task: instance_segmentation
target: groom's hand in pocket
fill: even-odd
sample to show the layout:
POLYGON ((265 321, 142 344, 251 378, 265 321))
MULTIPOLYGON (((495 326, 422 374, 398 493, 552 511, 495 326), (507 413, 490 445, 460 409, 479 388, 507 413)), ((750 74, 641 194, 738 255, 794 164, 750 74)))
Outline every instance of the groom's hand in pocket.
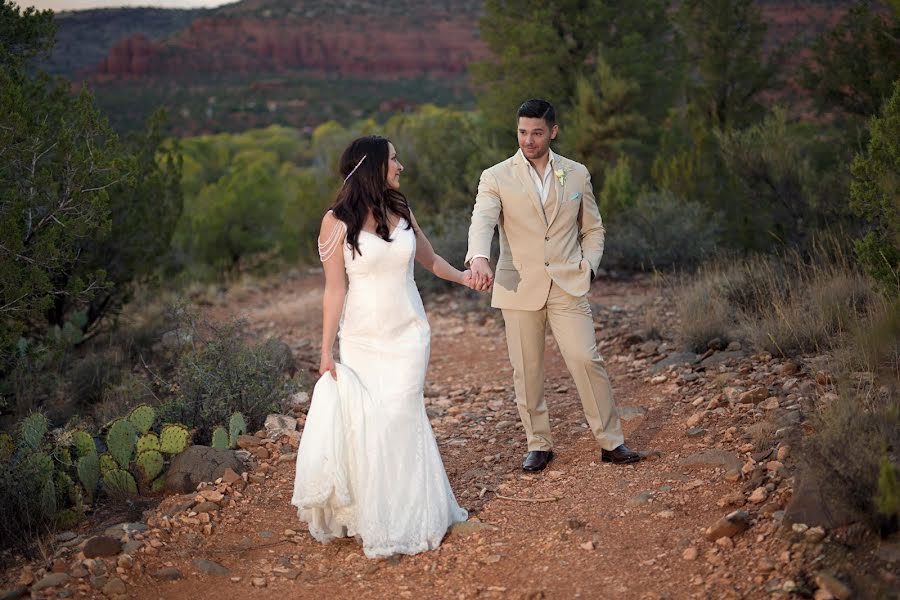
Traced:
POLYGON ((483 291, 489 290, 493 283, 493 273, 486 258, 478 257, 471 261, 471 267, 473 282, 472 289, 483 291))

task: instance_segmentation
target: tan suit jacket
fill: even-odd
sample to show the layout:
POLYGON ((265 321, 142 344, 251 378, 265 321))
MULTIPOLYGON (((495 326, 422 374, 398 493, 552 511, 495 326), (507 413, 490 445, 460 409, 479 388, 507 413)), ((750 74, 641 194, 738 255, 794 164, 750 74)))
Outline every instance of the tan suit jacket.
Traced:
POLYGON ((469 232, 466 265, 476 256, 489 256, 494 227, 499 226, 500 254, 496 267, 492 306, 499 309, 538 310, 545 306, 552 281, 572 296, 581 297, 589 291, 592 271, 598 270, 604 247, 605 232, 593 192, 589 172, 584 165, 556 154, 551 181, 555 188, 556 202, 547 204, 553 209, 547 216, 529 173, 527 160, 520 149, 514 156, 484 171, 480 180, 469 232))

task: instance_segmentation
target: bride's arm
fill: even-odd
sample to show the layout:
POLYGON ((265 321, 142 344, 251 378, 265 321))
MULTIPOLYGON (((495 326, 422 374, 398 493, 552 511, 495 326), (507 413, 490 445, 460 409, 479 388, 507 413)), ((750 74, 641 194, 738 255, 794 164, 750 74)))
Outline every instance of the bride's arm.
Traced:
POLYGON ((336 369, 333 354, 333 348, 346 295, 347 289, 344 261, 343 246, 346 236, 346 226, 329 211, 323 219, 319 237, 319 252, 325 275, 325 288, 323 298, 323 327, 320 365, 319 374, 330 372, 336 380, 336 369))
POLYGON ((470 282, 470 271, 462 272, 452 266, 442 257, 436 254, 430 242, 416 221, 415 217, 410 213, 411 219, 416 232, 416 260, 424 267, 438 277, 459 284, 469 286, 470 282))

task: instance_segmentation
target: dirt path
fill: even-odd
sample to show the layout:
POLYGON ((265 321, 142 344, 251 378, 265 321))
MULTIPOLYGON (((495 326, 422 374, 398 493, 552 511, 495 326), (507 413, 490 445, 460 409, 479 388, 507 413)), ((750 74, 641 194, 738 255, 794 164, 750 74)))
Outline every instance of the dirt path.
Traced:
MULTIPOLYGON (((286 446, 284 462, 270 461, 272 468, 212 516, 213 534, 205 535, 196 519, 165 529, 153 529, 138 536, 145 544, 119 572, 129 597, 141 599, 258 598, 496 598, 500 599, 613 598, 760 598, 804 588, 803 567, 818 549, 777 533, 777 517, 790 493, 779 465, 766 463, 777 457, 788 461, 788 448, 772 439, 755 446, 748 433, 763 410, 737 398, 754 384, 775 385, 773 360, 725 352, 719 366, 703 368, 675 367, 652 373, 652 364, 675 351, 671 344, 637 341, 633 335, 652 320, 665 331, 675 312, 647 281, 598 282, 592 291, 598 340, 608 366, 630 447, 659 452, 640 464, 624 467, 601 463, 570 378, 553 341, 548 343, 547 388, 557 457, 546 471, 532 476, 521 471, 525 438, 516 413, 501 321, 488 311, 472 309, 479 303, 460 295, 428 302, 434 345, 425 398, 450 481, 461 504, 470 511, 470 523, 454 531, 435 552, 370 561, 353 540, 320 545, 308 535, 289 504, 294 466, 286 446), (751 530, 712 542, 703 533, 723 516, 745 503, 751 530), (200 568, 196 559, 215 561, 218 576, 200 568), (689 416, 696 427, 687 433, 689 416), (759 464, 745 463, 754 454, 759 464)), ((318 357, 320 284, 318 274, 297 275, 276 284, 238 287, 209 310, 215 317, 243 316, 260 335, 276 334, 286 340, 309 369, 318 357)), ((98 594, 83 583, 75 595, 98 594)), ((786 414, 793 409, 776 400, 786 414)))
MULTIPOLYGON (((525 438, 516 414, 501 322, 478 313, 464 313, 465 301, 432 303, 430 314, 434 335, 426 401, 449 476, 460 501, 479 523, 449 537, 438 551, 390 560, 369 561, 353 541, 321 546, 305 533, 289 503, 294 468, 290 460, 277 466, 264 485, 253 485, 235 508, 225 510, 213 536, 186 535, 168 543, 147 568, 175 566, 185 578, 165 583, 148 576, 132 583, 135 598, 195 598, 212 591, 217 597, 264 598, 627 598, 736 597, 766 595, 753 580, 754 570, 741 555, 740 546, 754 543, 747 533, 737 541, 738 549, 720 548, 703 540, 704 529, 726 512, 716 501, 739 488, 724 478, 722 467, 693 472, 678 465, 679 459, 705 445, 685 436, 683 418, 672 418, 672 406, 681 404, 675 387, 645 383, 649 370, 622 347, 623 329, 641 322, 644 313, 654 309, 654 292, 648 285, 600 283, 591 295, 598 311, 598 334, 625 422, 627 442, 638 449, 659 451, 660 457, 628 468, 600 463, 597 446, 587 428, 574 387, 554 343, 548 344, 547 387, 558 456, 545 473, 531 476, 520 471, 525 438), (191 560, 204 557, 226 566, 228 576, 201 575, 191 560), (522 499, 559 498, 548 503, 500 499, 496 495, 522 499), (690 547, 702 553, 697 561, 682 558, 690 547), (265 589, 253 587, 253 578, 265 578, 265 589)), ((237 290, 237 305, 228 305, 261 332, 284 335, 291 346, 317 357, 319 305, 318 280, 302 276, 274 289, 237 290)))

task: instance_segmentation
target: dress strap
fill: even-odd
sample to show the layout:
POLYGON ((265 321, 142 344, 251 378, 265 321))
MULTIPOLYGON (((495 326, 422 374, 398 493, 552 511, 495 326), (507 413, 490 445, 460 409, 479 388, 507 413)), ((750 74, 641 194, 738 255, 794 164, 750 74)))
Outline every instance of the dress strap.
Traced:
POLYGON ((332 229, 327 239, 323 242, 320 236, 317 240, 318 250, 320 261, 324 263, 333 255, 337 248, 341 246, 347 229, 346 225, 343 221, 337 220, 337 224, 332 229))

